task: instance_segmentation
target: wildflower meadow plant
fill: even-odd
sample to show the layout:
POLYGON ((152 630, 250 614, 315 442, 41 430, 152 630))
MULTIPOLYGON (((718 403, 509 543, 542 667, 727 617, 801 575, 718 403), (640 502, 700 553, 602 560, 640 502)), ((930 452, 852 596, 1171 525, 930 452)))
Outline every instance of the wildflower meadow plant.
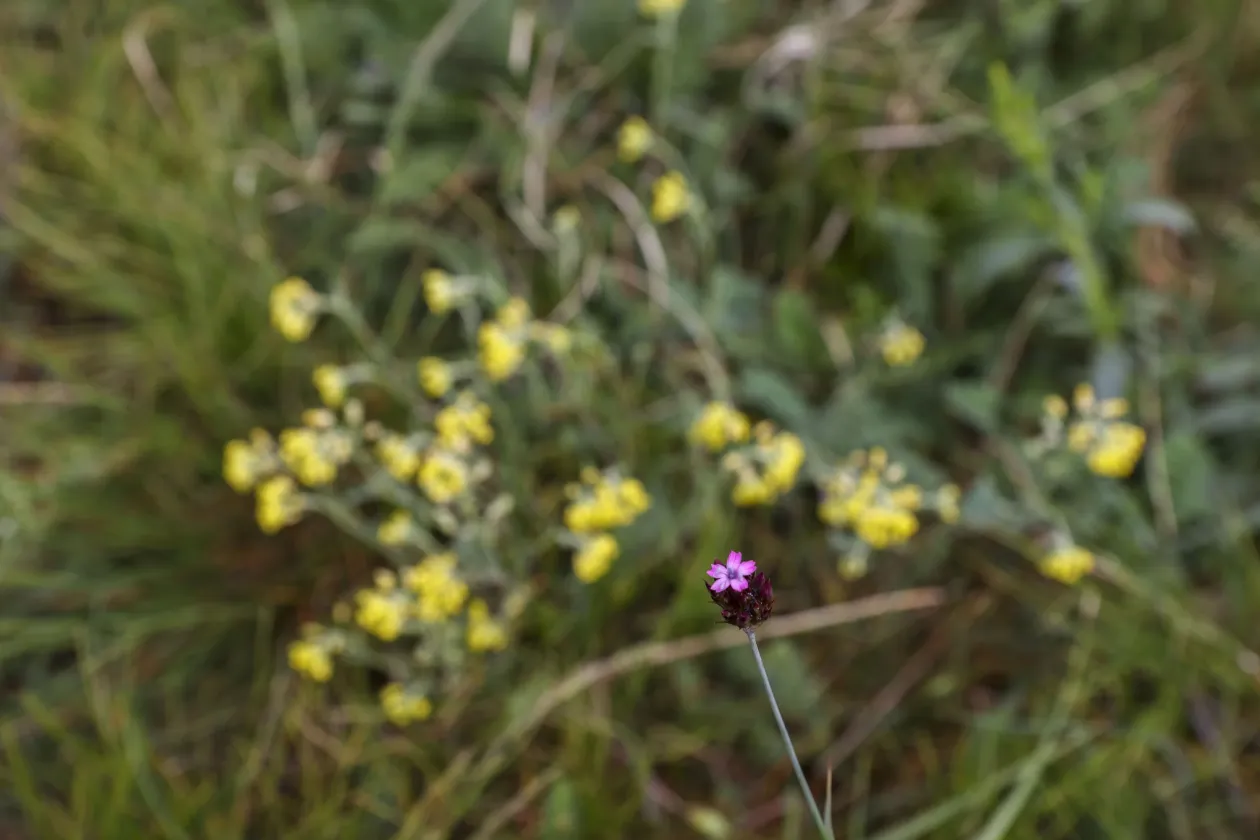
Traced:
POLYGON ((774 693, 756 638, 756 628, 771 618, 774 605, 773 588, 767 576, 757 569, 756 561, 744 560, 740 552, 731 551, 724 563, 714 562, 707 574, 714 580, 706 584, 711 599, 719 608, 724 622, 743 631, 748 639, 774 718, 813 820, 823 837, 829 840, 834 839, 829 808, 825 817, 820 810, 801 765, 774 693))
MULTIPOLYGON (((646 483, 620 456, 589 444, 558 473, 501 460, 517 429, 501 424, 539 389, 593 379, 583 365, 619 362, 602 334, 537 316, 526 296, 510 294, 490 275, 432 267, 421 274, 420 291, 430 319, 453 327, 443 341, 407 358, 376 334, 342 284, 325 293, 297 276, 278 282, 270 294, 270 324, 287 342, 306 342, 328 322, 337 323, 356 344, 355 359, 321 362, 309 374, 315 401, 294 426, 274 432, 258 428, 224 446, 223 479, 239 494, 253 493, 257 526, 270 535, 318 514, 374 547, 386 561, 367 586, 346 595, 326 624, 308 624, 287 651, 290 667, 318 684, 331 681, 340 663, 373 667, 389 677, 378 699, 384 718, 400 726, 426 719, 474 661, 511 648, 518 621, 546 580, 539 573, 554 554, 580 586, 594 587, 614 573, 638 522, 658 505, 646 483)), ((790 503, 803 483, 816 491, 816 510, 845 580, 864 575, 874 555, 905 549, 931 518, 948 527, 962 518, 962 489, 952 483, 924 478, 881 446, 831 452, 804 428, 787 428, 743 404, 719 350, 703 346, 703 397, 699 406, 684 394, 686 432, 673 446, 710 466, 733 512, 790 503)), ((1058 396, 1046 400, 1040 435, 1027 449, 1035 458, 1069 452, 1098 476, 1117 480, 1132 474, 1145 446, 1143 429, 1128 421, 1125 400, 1098 398, 1082 385, 1069 404, 1058 396)), ((661 131, 642 116, 627 116, 617 132, 615 155, 625 166, 640 167, 648 217, 658 226, 705 216, 704 184, 685 174, 685 162, 661 131)), ((709 568, 707 589, 723 620, 747 633, 778 725, 818 826, 830 837, 798 763, 761 659, 755 631, 774 611, 774 589, 756 563, 733 552, 709 568)), ((911 377, 930 350, 923 332, 893 311, 858 346, 869 348, 870 370, 897 368, 911 377)), ((1071 523, 1032 500, 1027 505, 1054 525, 1048 550, 1037 564, 1043 575, 1073 585, 1094 570, 1096 555, 1073 539, 1071 523)), ((566 203, 552 213, 559 264, 581 259, 582 211, 566 203)), ((643 2, 640 10, 665 31, 673 26, 682 2, 643 2)), ((584 439, 583 417, 546 421, 549 440, 584 439)), ((684 325, 701 347, 701 332, 690 321, 684 325)), ((685 488, 660 507, 678 506, 685 488)))

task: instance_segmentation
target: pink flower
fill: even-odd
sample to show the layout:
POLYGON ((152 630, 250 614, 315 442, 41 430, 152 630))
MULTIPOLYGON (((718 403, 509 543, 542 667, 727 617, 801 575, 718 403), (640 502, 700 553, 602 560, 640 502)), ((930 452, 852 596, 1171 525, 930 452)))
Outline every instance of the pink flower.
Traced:
POLYGON ((707 574, 716 580, 708 587, 712 592, 719 593, 729 589, 735 592, 742 592, 748 588, 747 576, 756 571, 756 563, 752 561, 743 561, 741 553, 733 551, 729 553, 725 565, 716 562, 712 565, 707 574))

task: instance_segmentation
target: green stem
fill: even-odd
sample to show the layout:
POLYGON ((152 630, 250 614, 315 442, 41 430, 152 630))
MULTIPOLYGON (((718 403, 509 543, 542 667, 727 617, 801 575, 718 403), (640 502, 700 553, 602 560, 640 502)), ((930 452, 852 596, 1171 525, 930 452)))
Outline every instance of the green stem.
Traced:
POLYGON ((776 700, 753 629, 745 629, 773 713, 797 779, 810 810, 811 815, 824 840, 835 840, 820 812, 796 753, 790 736, 776 700))

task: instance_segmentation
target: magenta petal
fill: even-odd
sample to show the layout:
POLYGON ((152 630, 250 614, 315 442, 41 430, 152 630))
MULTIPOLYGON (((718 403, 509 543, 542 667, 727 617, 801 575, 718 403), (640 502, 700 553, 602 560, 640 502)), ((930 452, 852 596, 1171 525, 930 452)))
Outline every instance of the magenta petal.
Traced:
POLYGON ((725 566, 729 569, 734 570, 739 567, 742 559, 741 553, 733 551, 729 553, 725 566))
POLYGON ((717 578, 724 578, 727 573, 726 567, 720 564, 714 563, 707 573, 709 576, 717 578))
POLYGON ((728 588, 732 583, 726 578, 719 578, 709 587, 711 591, 717 592, 721 592, 728 588))
POLYGON ((749 575, 756 571, 756 562, 751 560, 749 561, 744 561, 739 564, 738 573, 742 575, 749 575))
POLYGON ((736 592, 741 592, 749 588, 749 584, 748 581, 742 578, 732 578, 729 583, 730 589, 736 592))

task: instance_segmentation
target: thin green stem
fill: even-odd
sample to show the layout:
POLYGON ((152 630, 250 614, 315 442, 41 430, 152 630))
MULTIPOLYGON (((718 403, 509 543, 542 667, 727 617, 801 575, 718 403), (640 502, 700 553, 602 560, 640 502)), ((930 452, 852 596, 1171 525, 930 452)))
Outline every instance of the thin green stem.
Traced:
POLYGON ((829 829, 819 809, 797 756, 789 733, 776 700, 755 635, 752 628, 745 630, 773 713, 796 776, 810 810, 811 815, 824 840, 834 840, 833 834, 829 829))

